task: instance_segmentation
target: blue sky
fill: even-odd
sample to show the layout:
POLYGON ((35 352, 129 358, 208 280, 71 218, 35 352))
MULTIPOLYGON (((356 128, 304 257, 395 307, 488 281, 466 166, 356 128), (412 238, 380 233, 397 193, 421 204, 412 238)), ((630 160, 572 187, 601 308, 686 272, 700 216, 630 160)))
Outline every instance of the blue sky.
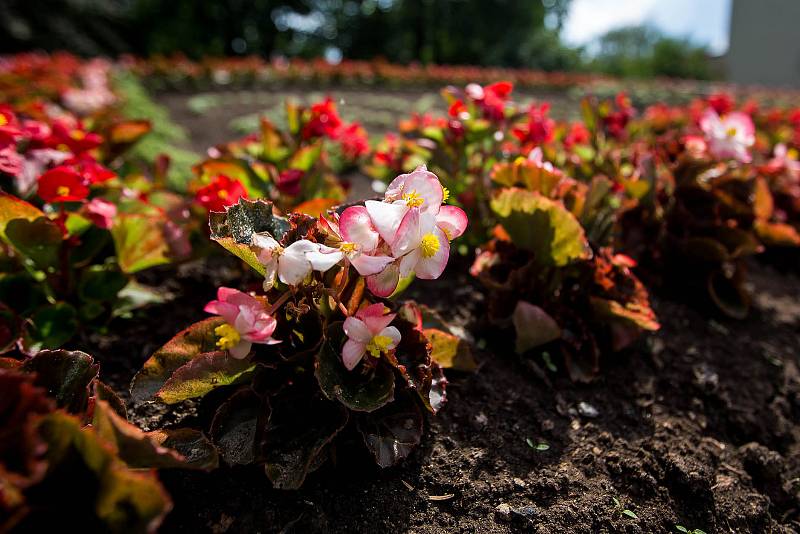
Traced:
POLYGON ((728 49, 728 42, 730 11, 732 0, 573 0, 561 35, 569 44, 580 45, 587 44, 597 37, 612 29, 630 25, 647 24, 653 25, 669 35, 679 37, 687 37, 697 44, 707 45, 713 54, 722 54, 728 49))

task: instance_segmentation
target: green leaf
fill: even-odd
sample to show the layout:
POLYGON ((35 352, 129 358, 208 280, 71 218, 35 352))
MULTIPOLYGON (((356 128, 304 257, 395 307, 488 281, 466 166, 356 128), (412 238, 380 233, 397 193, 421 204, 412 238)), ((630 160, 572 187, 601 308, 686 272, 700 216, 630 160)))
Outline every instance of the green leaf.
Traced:
POLYGON ((161 304, 166 302, 172 298, 172 295, 163 291, 163 289, 146 286, 139 283, 132 279, 118 292, 116 303, 115 301, 112 316, 121 316, 134 310, 153 304, 161 304))
POLYGON ((120 267, 124 273, 134 273, 158 265, 165 264, 171 262, 168 256, 169 248, 163 233, 163 222, 160 218, 144 215, 125 213, 115 217, 111 231, 115 246, 120 267))
POLYGON ((152 399, 164 385, 176 370, 202 354, 217 351, 216 340, 214 332, 215 328, 225 323, 221 317, 211 317, 190 326, 176 335, 146 361, 142 368, 134 377, 131 387, 131 395, 134 402, 140 402, 152 399))
POLYGON ((293 154, 287 163, 287 167, 291 169, 297 169, 307 173, 311 169, 320 157, 322 149, 322 142, 317 142, 311 145, 301 148, 293 154))
POLYGON ((344 341, 341 323, 334 323, 329 327, 327 339, 323 343, 316 359, 315 374, 321 388, 326 397, 332 400, 337 400, 352 410, 369 412, 376 410, 393 400, 394 396, 395 382, 394 375, 390 366, 378 364, 374 369, 365 375, 356 370, 348 371, 342 362, 341 355, 341 349, 344 341))
POLYGON ((156 394, 156 398, 168 404, 172 404, 189 399, 202 397, 217 388, 242 382, 250 377, 256 365, 248 359, 238 359, 231 356, 225 351, 202 353, 176 370, 156 394))
POLYGON ((128 279, 123 273, 111 267, 100 265, 93 265, 82 272, 80 281, 78 287, 78 293, 81 298, 85 300, 99 302, 110 302, 116 299, 119 292, 126 286, 128 279))
POLYGON ((274 409, 270 417, 263 441, 265 460, 265 472, 276 489, 298 489, 304 481, 308 473, 323 464, 326 447, 348 422, 348 411, 339 404, 316 396, 311 397, 304 388, 299 391, 289 391, 275 398, 273 402, 274 409))
POLYGON ((29 258, 41 269, 58 266, 59 253, 63 240, 62 233, 56 223, 45 217, 40 217, 31 221, 24 219, 16 219, 9 221, 5 228, 6 236, 8 240, 15 249, 25 256, 29 258))
POLYGON ((77 311, 69 304, 62 302, 40 308, 31 317, 33 328, 30 333, 32 341, 31 349, 56 349, 62 346, 76 334, 79 326, 77 311))
MULTIPOLYGON (((171 507, 169 498, 153 472, 133 472, 115 456, 93 429, 82 429, 78 420, 64 413, 56 412, 42 418, 38 425, 38 431, 48 445, 46 455, 48 466, 45 487, 55 494, 47 496, 39 495, 44 509, 36 514, 32 514, 34 523, 41 527, 47 525, 52 528, 59 524, 63 526, 65 519, 63 512, 68 512, 70 521, 95 531, 128 532, 146 532, 156 528, 171 507), (49 506, 65 508, 62 513, 50 513, 46 511, 49 506), (71 497, 70 492, 74 492, 76 480, 81 481, 81 492, 71 497)), ((31 503, 36 510, 41 507, 31 503)))
POLYGON ((500 191, 491 201, 491 208, 500 217, 500 222, 516 246, 533 252, 537 261, 544 265, 561 267, 578 260, 591 258, 591 249, 585 235, 584 230, 576 218, 560 203, 544 197, 538 193, 517 188, 507 188, 500 191))
POLYGON ((10 194, 0 191, 0 238, 6 239, 6 228, 9 222, 15 219, 21 219, 29 221, 33 221, 44 216, 43 212, 31 204, 10 194))
POLYGON ((373 454, 378 465, 384 468, 389 467, 406 458, 421 441, 423 426, 423 418, 418 406, 412 398, 404 397, 372 413, 363 415, 358 421, 358 426, 367 447, 373 454))
POLYGON ((628 509, 626 509, 621 512, 628 517, 633 519, 638 520, 638 516, 632 511, 628 509))
POLYGON ((40 284, 35 280, 26 272, 20 272, 0 275, 0 302, 4 303, 21 315, 28 315, 41 305, 47 303, 47 297, 40 284))
POLYGON ((90 395, 90 386, 97 376, 99 371, 99 366, 90 355, 80 351, 50 350, 42 350, 22 364, 24 371, 36 374, 35 384, 47 390, 49 395, 55 399, 59 407, 76 414, 83 413, 86 409, 90 395))

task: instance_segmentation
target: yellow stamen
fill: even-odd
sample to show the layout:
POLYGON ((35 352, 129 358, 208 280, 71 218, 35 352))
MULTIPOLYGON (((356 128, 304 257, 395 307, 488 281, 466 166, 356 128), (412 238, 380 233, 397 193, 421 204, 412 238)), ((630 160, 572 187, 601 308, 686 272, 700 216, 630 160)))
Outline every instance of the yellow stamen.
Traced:
POLYGON ((59 186, 56 191, 57 195, 62 197, 65 196, 69 195, 70 191, 69 187, 65 186, 59 186))
POLYGON ((447 200, 449 199, 450 195, 448 188, 444 187, 443 188, 443 203, 448 201, 447 200))
POLYGON ((347 254, 355 253, 356 249, 356 244, 354 243, 346 242, 342 242, 339 247, 341 251, 347 254))
POLYGON ((403 199, 409 207, 418 207, 424 204, 424 200, 416 191, 415 189, 410 192, 403 195, 403 199))
POLYGON ((376 358, 380 357, 381 354, 388 352, 389 346, 393 340, 388 336, 378 335, 373 337, 367 345, 366 349, 370 354, 372 356, 376 358))
POLYGON ((735 127, 730 127, 726 132, 729 137, 733 137, 735 136, 737 131, 735 127))
POLYGON ((226 323, 215 328, 214 332, 219 338, 216 343, 216 346, 223 350, 227 350, 236 346, 240 341, 241 337, 238 331, 232 326, 226 323))
POLYGON ((227 190, 219 190, 217 194, 218 194, 218 197, 222 199, 226 199, 229 195, 229 194, 227 190))
POLYGON ((70 134, 71 138, 75 140, 81 140, 85 138, 86 136, 85 132, 84 132, 80 130, 73 130, 70 134))
POLYGON ((8 124, 9 121, 8 120, 5 115, 1 114, 0 115, 0 126, 4 126, 8 124))
POLYGON ((430 258, 434 256, 438 251, 440 247, 440 242, 436 235, 432 233, 428 233, 422 237, 420 244, 420 248, 423 258, 430 258))

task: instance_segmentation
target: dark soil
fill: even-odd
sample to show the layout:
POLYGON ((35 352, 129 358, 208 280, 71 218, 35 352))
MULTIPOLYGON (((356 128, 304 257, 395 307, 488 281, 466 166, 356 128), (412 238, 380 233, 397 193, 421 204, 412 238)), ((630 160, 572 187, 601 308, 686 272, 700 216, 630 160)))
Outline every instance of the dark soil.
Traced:
MULTIPOLYGON (((211 473, 168 471, 160 474, 176 505, 161 529, 165 532, 483 532, 628 532, 632 533, 677 532, 675 524, 715 532, 800 532, 800 359, 800 285, 796 276, 753 263, 750 274, 756 299, 747 321, 712 320, 685 305, 653 297, 663 329, 625 353, 604 355, 601 377, 591 385, 572 384, 561 370, 543 379, 488 332, 477 350, 482 365, 476 375, 449 374, 448 404, 438 416, 429 419, 422 446, 398 467, 382 471, 373 465, 366 450, 337 451, 338 459, 311 475, 301 491, 274 491, 260 468, 223 468, 211 473)), ((172 303, 131 322, 121 323, 113 336, 84 340, 84 347, 102 361, 103 377, 118 390, 125 390, 132 376, 148 355, 180 329, 204 316, 202 309, 220 283, 234 283, 239 273, 237 263, 216 259, 182 267, 179 276, 164 287, 177 295, 172 303)), ((475 333, 482 306, 481 295, 470 281, 453 269, 439 282, 417 282, 410 296, 436 307, 455 324, 475 333)), ((148 429, 172 423, 186 415, 145 405, 128 407, 136 423, 148 429)))

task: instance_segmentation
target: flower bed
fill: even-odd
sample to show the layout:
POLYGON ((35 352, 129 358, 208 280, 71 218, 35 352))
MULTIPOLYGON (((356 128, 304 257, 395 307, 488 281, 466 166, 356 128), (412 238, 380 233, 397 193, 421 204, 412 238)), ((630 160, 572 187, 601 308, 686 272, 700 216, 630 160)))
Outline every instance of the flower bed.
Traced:
MULTIPOLYGON (((362 473, 370 456, 381 469, 401 464, 408 482, 392 470, 359 483, 387 494, 375 501, 388 510, 399 479, 411 496, 426 484, 427 497, 464 528, 488 528, 471 513, 489 514, 491 524, 521 527, 542 518, 520 495, 567 497, 580 483, 591 489, 580 509, 603 508, 593 519, 546 518, 551 527, 595 529, 640 520, 654 530, 685 519, 710 529, 732 521, 741 528, 771 528, 797 521, 796 462, 783 460, 797 451, 797 426, 791 423, 799 390, 792 361, 765 347, 767 332, 790 348, 798 342, 777 320, 762 317, 770 305, 798 319, 757 266, 755 283, 746 277, 751 255, 794 252, 800 244, 800 110, 764 107, 720 92, 678 107, 658 104, 637 110, 626 96, 583 99, 580 121, 554 121, 545 102, 516 105, 511 82, 445 88, 446 115, 413 115, 372 147, 361 125, 343 122, 331 98, 306 106, 287 103, 285 125, 262 119, 258 132, 210 149, 178 182, 168 179, 169 157, 144 160, 130 151, 153 128, 148 121, 123 118, 109 63, 58 56, 9 57, 0 66, 0 137, 2 272, 0 276, 0 372, 4 435, 25 435, 0 455, 4 529, 48 526, 64 508, 43 496, 62 487, 64 473, 77 470, 116 497, 101 505, 75 496, 86 522, 99 528, 144 530, 158 526, 173 505, 152 469, 158 469, 179 507, 172 521, 201 528, 187 508, 192 480, 222 481, 228 491, 260 469, 260 484, 316 497, 328 490, 354 498, 352 483, 336 486, 343 473, 362 473), (773 502, 775 510, 747 515, 727 506, 704 466, 706 454, 773 502), (745 346, 772 354, 756 362, 712 345, 700 355, 693 340, 710 333, 713 345, 732 335, 745 346), (517 490, 477 487, 488 468, 467 452, 472 433, 501 472, 495 480, 517 490), (350 176, 359 171, 373 178, 374 198, 349 199, 350 176), (748 375, 768 390, 732 400, 733 386, 748 375), (93 356, 63 349, 85 349, 112 371, 112 388, 100 381, 93 356), (695 409, 706 420, 687 422, 670 413, 695 409), (444 410, 448 380, 464 387, 444 410), (556 452, 572 455, 577 464, 555 468, 556 452), (621 501, 607 486, 618 483, 633 485, 621 501), (670 424, 689 428, 679 440, 663 433, 670 424), (619 452, 636 445, 647 449, 638 460, 619 452), (704 513, 691 500, 718 505, 716 513, 704 513), (432 465, 456 449, 455 464, 432 465), (104 352, 109 346, 128 355, 125 361, 104 352), (743 419, 729 413, 739 405, 750 411, 743 419), (651 294, 694 304, 695 311, 651 294), (121 397, 129 401, 134 412, 132 425, 121 397), (681 332, 678 320, 698 323, 681 332), (663 486, 676 504, 664 505, 663 486), (670 446, 690 451, 682 460, 670 446), (515 478, 513 464, 528 470, 515 478), (727 353, 734 367, 720 367, 727 353), (627 432, 654 433, 649 440, 627 432), (666 368, 665 383, 653 383, 666 368)), ((404 498, 383 526, 402 529, 404 510, 432 529, 454 526, 404 498)), ((303 512, 292 498, 269 492, 304 523, 333 514, 327 503, 303 512)), ((427 79, 469 80, 498 73, 433 69, 427 79)), ((278 530, 293 519, 272 507, 268 528, 278 530)), ((347 511, 350 529, 369 528, 352 509, 347 511)), ((244 73, 264 66, 253 61, 238 66, 244 73)))

